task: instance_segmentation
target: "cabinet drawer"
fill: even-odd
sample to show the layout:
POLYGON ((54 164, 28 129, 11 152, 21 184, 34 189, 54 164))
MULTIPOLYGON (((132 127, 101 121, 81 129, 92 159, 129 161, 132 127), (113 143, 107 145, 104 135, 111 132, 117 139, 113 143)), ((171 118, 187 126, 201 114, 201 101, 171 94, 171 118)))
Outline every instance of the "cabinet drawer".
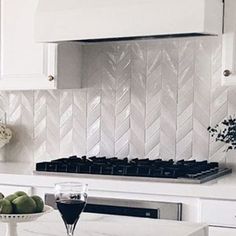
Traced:
POLYGON ((209 227, 209 236, 234 236, 236 235, 236 228, 232 228, 216 227, 209 227))
POLYGON ((212 200, 202 200, 201 203, 201 221, 210 225, 216 226, 235 227, 236 229, 236 201, 232 201, 212 200))

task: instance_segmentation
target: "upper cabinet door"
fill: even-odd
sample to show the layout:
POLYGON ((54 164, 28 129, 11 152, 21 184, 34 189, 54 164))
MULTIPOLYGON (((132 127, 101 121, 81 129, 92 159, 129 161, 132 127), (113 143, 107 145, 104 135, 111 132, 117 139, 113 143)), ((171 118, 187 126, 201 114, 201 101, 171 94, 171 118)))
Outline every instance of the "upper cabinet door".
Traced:
MULTIPOLYGON (((0 90, 15 90, 48 89, 65 88, 59 84, 66 85, 66 88, 71 88, 80 87, 80 80, 79 76, 78 65, 69 67, 77 70, 70 73, 78 77, 69 78, 67 83, 62 81, 58 81, 59 79, 66 80, 63 76, 58 74, 58 64, 65 59, 59 59, 59 52, 60 51, 64 51, 64 56, 68 58, 67 51, 71 47, 76 47, 78 50, 79 44, 72 45, 70 44, 67 45, 47 44, 36 43, 34 37, 34 23, 35 13, 38 2, 37 0, 25 0, 21 1, 17 0, 1 0, 1 67, 0 90), (76 80, 72 81, 73 87, 69 85, 71 79, 76 80), (58 50, 60 46, 62 49, 58 50)), ((79 51, 73 50, 74 54, 77 52, 79 57, 79 51)), ((72 54, 72 58, 78 56, 72 54)), ((74 61, 78 64, 78 59, 74 61)))

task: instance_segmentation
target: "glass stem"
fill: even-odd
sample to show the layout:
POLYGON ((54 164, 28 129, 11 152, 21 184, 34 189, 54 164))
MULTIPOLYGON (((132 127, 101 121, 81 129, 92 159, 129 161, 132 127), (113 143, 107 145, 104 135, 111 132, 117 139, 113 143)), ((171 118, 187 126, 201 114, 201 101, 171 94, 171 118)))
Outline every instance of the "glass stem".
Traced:
POLYGON ((74 234, 75 224, 71 225, 66 225, 67 233, 68 236, 73 236, 74 234))

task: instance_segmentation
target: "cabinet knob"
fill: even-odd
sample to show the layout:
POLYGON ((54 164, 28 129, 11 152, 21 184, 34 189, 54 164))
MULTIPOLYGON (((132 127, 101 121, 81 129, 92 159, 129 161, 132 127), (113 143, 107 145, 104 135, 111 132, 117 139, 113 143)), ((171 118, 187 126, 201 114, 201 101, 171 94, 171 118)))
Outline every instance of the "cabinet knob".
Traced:
POLYGON ((48 79, 49 81, 53 81, 54 80, 54 76, 50 75, 49 74, 48 79))
POLYGON ((229 70, 224 70, 223 74, 225 77, 229 77, 231 75, 231 71, 229 70))

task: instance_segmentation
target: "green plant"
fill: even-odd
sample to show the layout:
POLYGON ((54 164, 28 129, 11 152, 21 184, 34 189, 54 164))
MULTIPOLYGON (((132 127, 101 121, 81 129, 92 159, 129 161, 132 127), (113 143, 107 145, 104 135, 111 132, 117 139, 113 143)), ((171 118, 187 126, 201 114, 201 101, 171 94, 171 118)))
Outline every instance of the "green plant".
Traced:
POLYGON ((213 127, 208 127, 208 130, 211 135, 215 140, 217 142, 222 142, 226 144, 226 150, 224 151, 229 152, 227 151, 236 149, 236 118, 232 116, 229 116, 231 117, 225 119, 220 123, 213 127))

